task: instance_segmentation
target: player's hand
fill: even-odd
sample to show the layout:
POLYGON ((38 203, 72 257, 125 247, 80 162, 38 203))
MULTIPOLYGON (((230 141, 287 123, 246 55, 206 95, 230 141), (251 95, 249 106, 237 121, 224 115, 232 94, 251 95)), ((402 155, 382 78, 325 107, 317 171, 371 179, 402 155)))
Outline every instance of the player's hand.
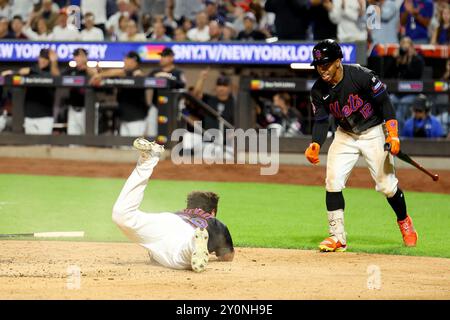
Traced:
POLYGON ((318 143, 312 142, 306 150, 305 153, 305 155, 309 162, 310 162, 315 165, 319 163, 320 162, 319 157, 320 146, 318 143))
POLYGON ((398 124, 397 120, 389 120, 387 121, 386 122, 386 127, 388 134, 386 138, 385 142, 390 144, 391 148, 390 149, 391 154, 396 155, 397 155, 400 150, 400 141, 398 135, 398 124))
POLYGON ((58 57, 55 51, 51 50, 49 50, 49 58, 50 62, 55 63, 58 61, 58 57))

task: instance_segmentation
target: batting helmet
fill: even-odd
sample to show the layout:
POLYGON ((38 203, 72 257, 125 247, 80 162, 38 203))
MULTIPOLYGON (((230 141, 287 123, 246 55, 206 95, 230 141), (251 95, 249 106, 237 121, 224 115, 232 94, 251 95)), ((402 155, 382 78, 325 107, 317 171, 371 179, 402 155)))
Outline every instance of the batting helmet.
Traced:
POLYGON ((330 39, 326 39, 321 41, 314 46, 313 51, 313 60, 310 66, 314 66, 329 63, 343 57, 342 51, 338 43, 334 40, 330 39))

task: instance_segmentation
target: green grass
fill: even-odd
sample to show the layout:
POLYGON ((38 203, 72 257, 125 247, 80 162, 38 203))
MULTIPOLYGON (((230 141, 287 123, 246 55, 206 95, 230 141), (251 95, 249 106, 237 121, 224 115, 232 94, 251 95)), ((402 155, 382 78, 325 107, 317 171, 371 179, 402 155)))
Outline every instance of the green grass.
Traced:
MULTIPOLYGON (((150 212, 173 211, 184 207, 186 194, 193 190, 211 190, 220 194, 219 218, 228 225, 236 246, 314 249, 327 234, 327 226, 324 187, 250 183, 229 183, 188 181, 170 181, 152 180, 147 189, 141 209, 150 212)), ((127 241, 111 220, 111 210, 125 179, 33 176, 19 175, 0 175, 0 233, 17 233, 47 231, 85 231, 87 241, 127 241)), ((348 235, 349 251, 446 257, 450 259, 450 250, 446 245, 450 227, 450 196, 441 194, 406 192, 408 208, 419 234, 419 244, 417 248, 404 248, 394 215, 384 197, 373 190, 351 188, 344 191, 346 202, 346 228, 348 235)))

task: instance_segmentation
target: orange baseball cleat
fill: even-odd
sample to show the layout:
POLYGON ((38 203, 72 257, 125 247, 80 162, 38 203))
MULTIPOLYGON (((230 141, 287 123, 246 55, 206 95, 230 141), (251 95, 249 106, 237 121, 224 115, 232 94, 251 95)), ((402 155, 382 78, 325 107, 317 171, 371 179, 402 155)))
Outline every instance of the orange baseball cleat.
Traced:
POLYGON ((397 222, 401 231, 403 239, 405 246, 410 247, 415 247, 418 239, 418 235, 413 225, 412 219, 408 216, 403 220, 397 222))
POLYGON ((319 250, 322 252, 341 252, 345 251, 347 247, 346 244, 343 244, 338 240, 333 237, 326 237, 319 245, 319 250))

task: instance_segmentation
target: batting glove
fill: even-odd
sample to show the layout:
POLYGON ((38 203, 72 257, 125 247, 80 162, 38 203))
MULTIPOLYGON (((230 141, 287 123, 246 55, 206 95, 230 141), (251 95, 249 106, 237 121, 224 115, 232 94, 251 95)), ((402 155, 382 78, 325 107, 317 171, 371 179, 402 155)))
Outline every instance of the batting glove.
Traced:
POLYGON ((317 143, 314 142, 309 145, 305 152, 305 155, 309 162, 315 165, 319 163, 319 157, 320 145, 317 143))
POLYGON ((400 150, 400 141, 398 135, 398 124, 397 120, 389 120, 387 121, 386 122, 386 127, 388 134, 386 138, 385 142, 390 144, 391 148, 390 149, 391 154, 396 155, 397 155, 400 150))

